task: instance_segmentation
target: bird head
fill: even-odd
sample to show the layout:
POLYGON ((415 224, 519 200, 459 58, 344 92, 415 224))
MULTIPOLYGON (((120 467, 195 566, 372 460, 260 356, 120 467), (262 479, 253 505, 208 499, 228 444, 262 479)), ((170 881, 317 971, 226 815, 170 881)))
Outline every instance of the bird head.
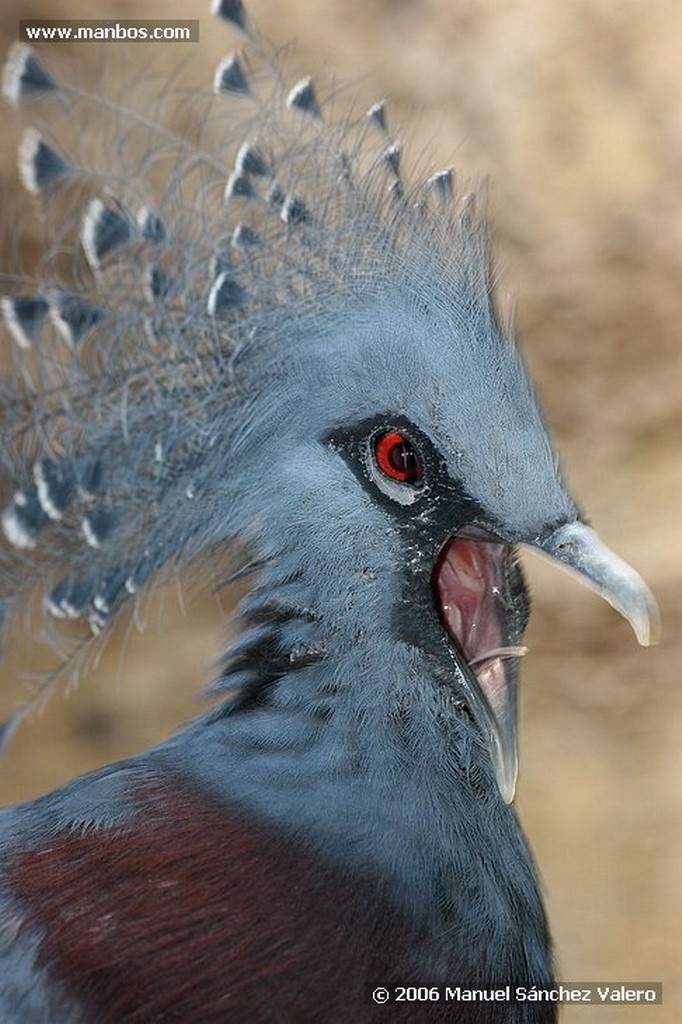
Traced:
MULTIPOLYGON (((598 592, 629 620, 641 644, 656 642, 657 604, 639 575, 603 545, 568 492, 522 358, 508 331, 501 328, 491 299, 482 225, 460 219, 458 224, 418 224, 402 264, 396 257, 400 244, 393 239, 391 273, 368 287, 363 269, 342 308, 298 328, 296 352, 268 391, 271 419, 250 423, 244 445, 267 474, 259 484, 258 508, 267 508, 268 527, 295 555, 309 601, 328 617, 328 647, 373 645, 380 650, 387 679, 399 649, 409 648, 427 660, 439 689, 421 698, 434 703, 446 701, 472 720, 488 750, 500 792, 507 802, 513 798, 517 776, 516 709, 518 666, 530 603, 519 559, 519 547, 533 548, 598 592), (453 263, 452 240, 456 238, 461 261, 453 263)), ((389 704, 374 667, 357 671, 352 686, 375 702, 389 704)))

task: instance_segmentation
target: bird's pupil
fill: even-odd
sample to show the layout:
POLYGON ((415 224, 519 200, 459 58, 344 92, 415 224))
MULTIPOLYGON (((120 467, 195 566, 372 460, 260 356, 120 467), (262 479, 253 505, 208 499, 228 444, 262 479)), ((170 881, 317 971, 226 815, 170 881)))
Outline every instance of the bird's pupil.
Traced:
POLYGON ((389 458, 393 466, 401 475, 412 476, 416 469, 416 459, 414 451, 406 441, 402 440, 394 445, 391 450, 389 458))

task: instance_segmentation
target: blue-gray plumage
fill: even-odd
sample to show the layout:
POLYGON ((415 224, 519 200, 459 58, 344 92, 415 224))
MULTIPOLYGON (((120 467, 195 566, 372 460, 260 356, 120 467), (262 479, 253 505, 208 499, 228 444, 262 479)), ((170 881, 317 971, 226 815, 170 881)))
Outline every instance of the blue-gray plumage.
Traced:
MULTIPOLYGON (((193 96, 194 120, 183 135, 131 95, 129 107, 72 86, 22 45, 9 55, 4 96, 33 117, 48 103, 43 128, 29 127, 20 156, 23 182, 45 205, 51 245, 35 278, 6 275, 2 307, 14 370, 0 386, 0 463, 6 490, 0 552, 0 608, 8 636, 37 591, 58 635, 63 619, 83 621, 96 637, 162 577, 230 549, 234 572, 254 579, 237 613, 242 635, 224 654, 213 690, 219 705, 159 747, 0 815, 0 1018, 21 1021, 329 1021, 418 1020, 550 1022, 553 1004, 495 1003, 380 1008, 368 996, 374 985, 550 986, 553 978, 549 937, 531 859, 512 806, 516 774, 516 684, 529 603, 515 548, 529 544, 580 574, 628 617, 643 644, 656 628, 655 602, 638 576, 598 541, 567 491, 520 354, 495 313, 484 227, 472 196, 458 195, 449 168, 414 186, 403 180, 401 147, 387 135, 383 103, 354 121, 330 121, 310 78, 288 87, 276 58, 255 38, 219 64, 212 97, 193 96), (88 145, 60 149, 59 116, 81 126, 88 145)), ((213 12, 248 34, 242 4, 221 0, 213 12)))

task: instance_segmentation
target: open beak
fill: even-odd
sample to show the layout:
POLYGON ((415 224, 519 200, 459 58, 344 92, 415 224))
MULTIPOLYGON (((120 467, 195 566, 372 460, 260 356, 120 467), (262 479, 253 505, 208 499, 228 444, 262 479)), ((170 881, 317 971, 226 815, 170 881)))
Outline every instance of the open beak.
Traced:
POLYGON ((521 630, 510 585, 515 558, 514 547, 482 531, 464 530, 450 539, 444 548, 435 569, 434 582, 441 619, 457 656, 459 683, 466 703, 481 732, 493 763, 500 792, 507 803, 513 799, 517 777, 516 696, 519 658, 526 652, 519 644, 521 630))
MULTIPOLYGON (((518 770, 516 696, 519 657, 526 652, 519 644, 518 628, 508 610, 514 605, 509 590, 509 565, 514 556, 514 547, 479 531, 464 531, 447 542, 436 569, 435 580, 442 620, 452 642, 460 653, 461 680, 467 703, 482 733, 491 757, 501 795, 506 802, 513 801, 518 770)), ((657 642, 660 630, 658 608, 654 597, 639 575, 605 546, 593 530, 579 521, 560 526, 545 538, 528 544, 532 549, 548 556, 561 567, 570 571, 604 598, 629 621, 640 644, 647 645, 657 642)))

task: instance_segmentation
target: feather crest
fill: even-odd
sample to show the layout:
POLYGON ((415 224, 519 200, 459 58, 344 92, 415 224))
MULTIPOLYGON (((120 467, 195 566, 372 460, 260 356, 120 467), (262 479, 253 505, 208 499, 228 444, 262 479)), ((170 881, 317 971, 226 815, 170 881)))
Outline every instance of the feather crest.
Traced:
POLYGON ((247 483, 245 456, 253 423, 280 407, 269 394, 290 385, 292 402, 309 386, 293 358, 301 334, 323 330, 330 315, 404 285, 430 305, 462 304, 461 316, 474 305, 489 313, 490 282, 485 233, 466 196, 451 195, 449 174, 405 185, 399 145, 386 136, 383 103, 364 116, 339 115, 308 78, 287 84, 282 58, 260 39, 253 39, 239 55, 226 58, 204 91, 186 93, 160 82, 145 92, 138 82, 111 95, 72 84, 28 48, 13 52, 6 75, 6 94, 22 115, 21 81, 31 93, 31 125, 21 151, 22 175, 42 207, 46 249, 34 273, 2 275, 4 327, 11 345, 12 371, 0 384, 0 464, 3 506, 0 548, 0 617, 6 622, 39 591, 45 613, 58 619, 82 617, 98 635, 126 603, 137 600, 143 583, 247 534, 259 550, 258 528, 242 520, 236 495, 247 483), (39 100, 49 106, 41 124, 39 100))

